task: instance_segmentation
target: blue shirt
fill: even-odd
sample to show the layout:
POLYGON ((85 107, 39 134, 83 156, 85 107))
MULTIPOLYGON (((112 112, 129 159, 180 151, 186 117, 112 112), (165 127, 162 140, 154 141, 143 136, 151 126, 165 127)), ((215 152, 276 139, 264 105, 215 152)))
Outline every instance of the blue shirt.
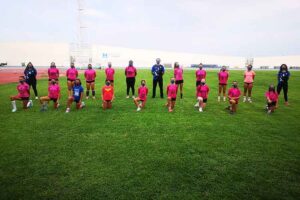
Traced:
POLYGON ((160 78, 162 78, 163 75, 165 71, 164 66, 160 64, 155 64, 152 68, 151 72, 152 70, 153 79, 156 80, 160 78))
POLYGON ((81 85, 77 86, 75 85, 73 88, 73 96, 75 101, 79 101, 81 96, 81 94, 84 90, 82 86, 81 85))
POLYGON ((279 70, 278 75, 278 83, 287 83, 288 80, 290 76, 290 72, 288 71, 282 72, 284 71, 280 72, 279 70))

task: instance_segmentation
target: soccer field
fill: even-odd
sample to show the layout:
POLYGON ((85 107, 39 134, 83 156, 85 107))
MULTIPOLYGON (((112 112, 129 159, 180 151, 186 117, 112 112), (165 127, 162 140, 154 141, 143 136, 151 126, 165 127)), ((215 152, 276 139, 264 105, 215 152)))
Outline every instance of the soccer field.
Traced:
MULTIPOLYGON (((273 114, 267 115, 265 111, 265 99, 264 94, 270 83, 277 84, 277 71, 257 71, 253 92, 253 104, 240 102, 236 115, 230 115, 225 108, 229 102, 217 102, 217 71, 207 71, 207 84, 211 88, 206 109, 202 114, 195 107, 195 82, 194 71, 188 69, 184 73, 184 98, 178 99, 173 113, 169 113, 164 105, 167 99, 152 99, 152 76, 149 70, 138 70, 136 91, 142 79, 146 79, 149 90, 148 101, 144 110, 137 112, 132 99, 125 99, 126 93, 124 70, 117 70, 115 80, 115 99, 112 110, 103 111, 101 107, 100 90, 104 83, 104 71, 97 71, 96 88, 97 100, 84 100, 86 108, 76 111, 74 103, 69 114, 65 113, 67 93, 65 76, 60 79, 62 90, 61 106, 58 111, 54 111, 50 102, 47 112, 40 112, 40 104, 35 99, 33 108, 26 111, 21 110, 21 103, 17 102, 18 109, 17 113, 11 113, 11 106, 8 96, 17 94, 16 83, 0 85, 0 199, 300 199, 300 97, 299 93, 300 79, 300 72, 291 71, 291 77, 289 83, 289 98, 290 106, 284 106, 282 93, 280 97, 279 107, 273 114)), ((230 71, 229 83, 236 79, 242 91, 243 71, 230 71)), ((39 96, 47 95, 47 80, 38 80, 39 96)), ((164 89, 173 74, 173 70, 167 70, 164 79, 164 89)))

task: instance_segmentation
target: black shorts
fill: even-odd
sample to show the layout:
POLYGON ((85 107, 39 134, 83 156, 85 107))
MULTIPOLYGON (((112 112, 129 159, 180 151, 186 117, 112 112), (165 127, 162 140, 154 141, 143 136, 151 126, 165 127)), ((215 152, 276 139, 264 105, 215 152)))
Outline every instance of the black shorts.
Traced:
POLYGON ((50 98, 50 100, 51 100, 55 103, 56 103, 58 99, 56 98, 50 98))
POLYGON ((21 100, 29 100, 29 97, 21 97, 21 100))
POLYGON ((201 81, 196 81, 196 86, 199 86, 201 83, 201 81))
POLYGON ((205 99, 203 99, 203 103, 207 103, 207 98, 205 99))
POLYGON ((96 81, 94 80, 90 81, 86 81, 86 83, 94 83, 96 81))
POLYGON ((109 83, 114 83, 114 80, 109 80, 107 79, 105 80, 111 82, 109 83))
POLYGON ((176 98, 171 98, 171 101, 176 101, 176 98))
POLYGON ((272 101, 274 102, 268 103, 268 107, 271 107, 276 106, 277 102, 276 101, 272 101))
POLYGON ((105 102, 109 103, 113 100, 104 100, 105 102))
POLYGON ((75 82, 74 81, 76 80, 67 79, 67 81, 75 82))
POLYGON ((80 99, 74 99, 74 102, 79 103, 80 101, 80 99))
POLYGON ((184 80, 177 80, 176 79, 175 84, 180 84, 184 83, 184 80))
POLYGON ((219 83, 220 86, 226 86, 228 84, 226 83, 219 83))
MULTIPOLYGON (((58 81, 60 79, 55 79, 53 80, 58 81)), ((52 79, 48 79, 48 81, 52 81, 52 79)))

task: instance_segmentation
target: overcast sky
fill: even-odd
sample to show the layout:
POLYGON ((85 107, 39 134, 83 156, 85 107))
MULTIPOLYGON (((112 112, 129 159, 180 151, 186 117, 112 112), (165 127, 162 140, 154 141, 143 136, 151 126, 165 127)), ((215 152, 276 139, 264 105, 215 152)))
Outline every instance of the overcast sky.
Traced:
MULTIPOLYGON (((199 53, 204 54, 243 56, 247 57, 258 56, 300 55, 300 0, 144 0, 85 0, 85 13, 83 21, 88 26, 89 40, 92 44, 100 44, 124 47, 199 53)), ((15 41, 64 42, 75 42, 77 37, 78 18, 77 13, 77 0, 0 0, 1 5, 0 30, 0 42, 15 41)))

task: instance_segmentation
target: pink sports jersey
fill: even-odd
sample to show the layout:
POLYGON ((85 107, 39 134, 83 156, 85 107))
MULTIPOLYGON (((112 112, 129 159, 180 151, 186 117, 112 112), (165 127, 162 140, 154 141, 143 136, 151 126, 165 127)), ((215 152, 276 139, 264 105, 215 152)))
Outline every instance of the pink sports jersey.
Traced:
POLYGON ((111 81, 115 79, 114 78, 115 70, 112 68, 107 68, 105 69, 106 79, 111 81))
POLYGON ((230 74, 226 71, 222 71, 218 73, 219 84, 227 84, 228 79, 229 75, 230 74))
POLYGON ((140 99, 141 100, 145 101, 147 99, 148 89, 146 86, 140 86, 138 90, 138 94, 140 99))
POLYGON ((278 101, 278 94, 277 93, 272 91, 269 91, 265 93, 265 96, 271 100, 271 101, 276 102, 278 101))
POLYGON ((255 72, 251 70, 252 71, 245 71, 244 76, 244 82, 247 83, 253 83, 254 82, 255 72))
POLYGON ((177 96, 177 90, 178 88, 176 84, 169 84, 167 87, 167 94, 169 98, 176 98, 177 96))
POLYGON ((136 76, 136 68, 132 66, 128 66, 128 68, 127 66, 125 70, 126 76, 127 78, 131 78, 136 76))
POLYGON ((54 85, 51 84, 48 88, 48 94, 49 98, 57 99, 58 98, 60 93, 60 89, 59 85, 56 84, 54 85))
POLYGON ((59 77, 59 69, 55 68, 49 68, 48 71, 48 75, 49 79, 58 79, 59 77))
POLYGON ((174 71, 174 76, 176 80, 183 80, 183 69, 181 68, 175 68, 174 71))
POLYGON ((86 81, 94 81, 96 76, 96 71, 93 69, 88 69, 84 71, 86 72, 84 74, 86 81))
POLYGON ((237 88, 230 88, 228 92, 228 96, 231 98, 234 97, 239 97, 241 93, 239 89, 237 88))
POLYGON ((71 80, 75 80, 76 79, 78 75, 78 70, 77 72, 76 68, 69 68, 66 72, 66 74, 67 78, 71 80))
POLYGON ((30 96, 30 92, 29 90, 30 88, 28 84, 26 83, 21 84, 21 83, 17 85, 18 95, 19 97, 23 97, 26 98, 30 96))
POLYGON ((197 88, 197 97, 202 97, 203 99, 207 99, 209 91, 209 87, 206 85, 199 85, 197 88))
POLYGON ((198 69, 195 73, 196 75, 196 79, 197 81, 201 81, 201 80, 206 78, 206 72, 207 71, 203 70, 198 69))

